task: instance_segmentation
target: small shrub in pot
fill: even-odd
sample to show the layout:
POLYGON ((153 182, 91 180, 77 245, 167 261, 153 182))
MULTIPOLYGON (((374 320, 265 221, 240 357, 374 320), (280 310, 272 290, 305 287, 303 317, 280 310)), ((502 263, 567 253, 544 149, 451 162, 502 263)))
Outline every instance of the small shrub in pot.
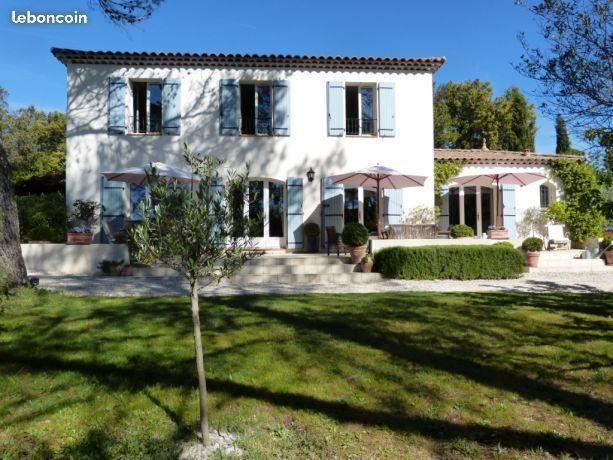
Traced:
POLYGON ((373 268, 374 262, 373 256, 371 254, 367 254, 362 258, 361 263, 361 268, 362 272, 367 273, 371 273, 373 268))
POLYGON ((525 263, 527 267, 538 267, 539 253, 543 248, 543 240, 537 237, 530 237, 525 239, 522 243, 522 250, 524 251, 525 263))
POLYGON ((311 253, 315 253, 319 251, 319 246, 320 228, 318 224, 310 222, 304 225, 304 233, 306 241, 306 252, 311 253))
POLYGON ((360 263, 366 253, 367 247, 366 245, 369 239, 369 234, 368 230, 364 225, 357 223, 349 223, 343 228, 342 237, 343 242, 350 252, 351 258, 351 262, 355 264, 360 263))
POLYGON ((458 224, 453 226, 450 231, 451 238, 469 238, 474 237, 474 232, 473 228, 467 225, 462 224, 458 224))

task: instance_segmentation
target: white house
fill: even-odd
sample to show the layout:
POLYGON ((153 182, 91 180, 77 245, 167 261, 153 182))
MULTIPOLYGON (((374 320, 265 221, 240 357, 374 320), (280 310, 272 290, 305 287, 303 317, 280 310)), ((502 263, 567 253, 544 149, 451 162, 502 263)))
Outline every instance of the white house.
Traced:
POLYGON ((389 222, 400 222, 405 211, 414 206, 433 206, 433 113, 432 96, 433 74, 444 62, 444 58, 372 58, 164 53, 90 52, 54 48, 52 52, 68 69, 66 200, 69 206, 77 199, 101 200, 105 210, 102 217, 112 222, 126 218, 138 218, 135 203, 143 193, 138 187, 102 180, 101 172, 158 161, 185 168, 182 155, 183 144, 187 143, 194 152, 211 154, 224 158, 228 168, 239 168, 249 161, 253 187, 265 197, 258 203, 266 215, 259 242, 261 247, 302 248, 302 223, 308 221, 340 227, 347 221, 359 221, 374 229, 374 190, 344 189, 331 183, 327 176, 379 164, 405 172, 428 177, 425 187, 386 191, 384 217, 389 222), (315 173, 313 182, 307 180, 307 172, 312 169, 315 173))
MULTIPOLYGON (((340 231, 344 222, 360 221, 374 232, 376 221, 374 189, 341 187, 330 182, 328 176, 380 164, 406 173, 428 177, 424 187, 385 191, 383 215, 386 223, 400 223, 413 207, 434 207, 433 165, 435 160, 469 159, 464 174, 511 166, 542 170, 547 161, 530 153, 531 163, 517 153, 478 151, 481 156, 496 159, 472 161, 472 151, 435 151, 433 147, 433 75, 446 60, 442 58, 376 58, 219 54, 111 52, 83 51, 53 48, 52 52, 68 69, 66 201, 69 206, 77 199, 97 200, 105 207, 101 217, 117 228, 127 219, 138 219, 138 204, 145 194, 142 187, 107 181, 100 173, 157 161, 184 169, 183 144, 187 143, 194 152, 210 154, 223 158, 227 168, 240 168, 250 163, 251 188, 264 198, 250 204, 252 211, 265 213, 264 223, 256 236, 260 247, 298 249, 303 247, 302 227, 304 222, 316 222, 323 228, 333 225, 340 231), (497 161, 501 155, 523 158, 519 163, 497 161)), ((446 194, 447 210, 441 219, 441 226, 457 223, 471 224, 479 235, 492 221, 491 189, 480 187, 451 189, 446 194)), ((514 221, 521 210, 540 203, 541 183, 519 191, 505 190, 505 224, 514 232, 514 221)), ((556 194, 555 184, 548 181, 546 185, 550 198, 556 194)), ((97 238, 105 242, 103 231, 97 238)))

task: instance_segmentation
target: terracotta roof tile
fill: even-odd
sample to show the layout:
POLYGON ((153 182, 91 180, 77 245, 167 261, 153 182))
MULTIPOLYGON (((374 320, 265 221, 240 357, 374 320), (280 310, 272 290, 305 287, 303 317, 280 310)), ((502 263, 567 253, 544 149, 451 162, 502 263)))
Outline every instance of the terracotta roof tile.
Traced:
POLYGON ((65 64, 89 64, 131 66, 167 66, 200 67, 249 68, 268 68, 320 70, 357 70, 429 72, 436 72, 445 62, 445 57, 405 58, 359 57, 337 56, 264 55, 252 54, 222 54, 167 52, 128 52, 106 51, 88 51, 56 48, 52 48, 51 52, 60 61, 65 64))
POLYGON ((523 152, 500 150, 468 149, 434 149, 434 157, 436 161, 465 161, 471 164, 494 164, 517 165, 541 165, 546 164, 556 159, 565 158, 571 159, 577 161, 585 161, 584 156, 574 155, 542 154, 531 152, 523 152))

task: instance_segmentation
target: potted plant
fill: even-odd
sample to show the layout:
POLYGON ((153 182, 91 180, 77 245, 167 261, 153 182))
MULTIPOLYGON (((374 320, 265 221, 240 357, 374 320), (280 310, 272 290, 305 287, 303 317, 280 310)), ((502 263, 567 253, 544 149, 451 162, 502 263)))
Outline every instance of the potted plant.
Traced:
POLYGON ((450 231, 451 238, 470 238, 474 237, 474 232, 473 228, 467 225, 462 224, 458 224, 453 226, 450 231))
POLYGON ((371 273, 373 268, 374 262, 373 258, 371 254, 367 254, 362 258, 361 263, 361 271, 365 273, 371 273))
POLYGON ((319 244, 320 228, 318 224, 311 222, 304 225, 304 234, 306 241, 306 253, 317 253, 319 249, 319 244))
POLYGON ((497 227, 492 225, 488 227, 487 233, 488 239, 502 240, 509 239, 508 235, 508 231, 509 230, 504 227, 497 227))
POLYGON ((342 241, 349 251, 351 258, 351 262, 354 264, 360 263, 367 250, 367 243, 369 239, 369 234, 368 230, 364 225, 357 223, 350 223, 345 225, 342 232, 342 241))
POLYGON ((89 200, 76 200, 73 204, 73 209, 70 215, 69 222, 69 228, 67 234, 67 244, 77 244, 86 245, 91 244, 92 238, 92 232, 91 228, 95 220, 96 213, 100 210, 100 206, 97 202, 89 200))
POLYGON ((605 261, 606 265, 613 265, 613 238, 605 236, 601 242, 600 247, 601 251, 604 251, 602 255, 605 261))
POLYGON ((104 260, 97 266, 101 269, 104 274, 112 276, 120 276, 122 272, 124 260, 104 260))
POLYGON ((524 240, 521 247, 524 252, 525 265, 528 267, 537 267, 541 250, 543 249, 543 240, 537 237, 529 237, 524 240))

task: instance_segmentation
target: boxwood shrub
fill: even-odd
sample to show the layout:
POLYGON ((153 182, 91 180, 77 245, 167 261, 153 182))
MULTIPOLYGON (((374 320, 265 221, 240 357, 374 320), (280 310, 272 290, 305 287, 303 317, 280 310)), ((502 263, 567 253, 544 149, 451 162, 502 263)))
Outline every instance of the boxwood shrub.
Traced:
POLYGON ((400 279, 451 279, 465 280, 480 279, 495 279, 518 278, 524 271, 524 261, 521 252, 515 249, 499 245, 440 245, 436 246, 406 247, 390 247, 382 249, 376 252, 374 258, 375 262, 374 269, 385 277, 400 279))
POLYGON ((451 238, 473 237, 474 237, 474 232, 473 228, 467 225, 462 224, 458 224, 453 226, 450 231, 451 238))

